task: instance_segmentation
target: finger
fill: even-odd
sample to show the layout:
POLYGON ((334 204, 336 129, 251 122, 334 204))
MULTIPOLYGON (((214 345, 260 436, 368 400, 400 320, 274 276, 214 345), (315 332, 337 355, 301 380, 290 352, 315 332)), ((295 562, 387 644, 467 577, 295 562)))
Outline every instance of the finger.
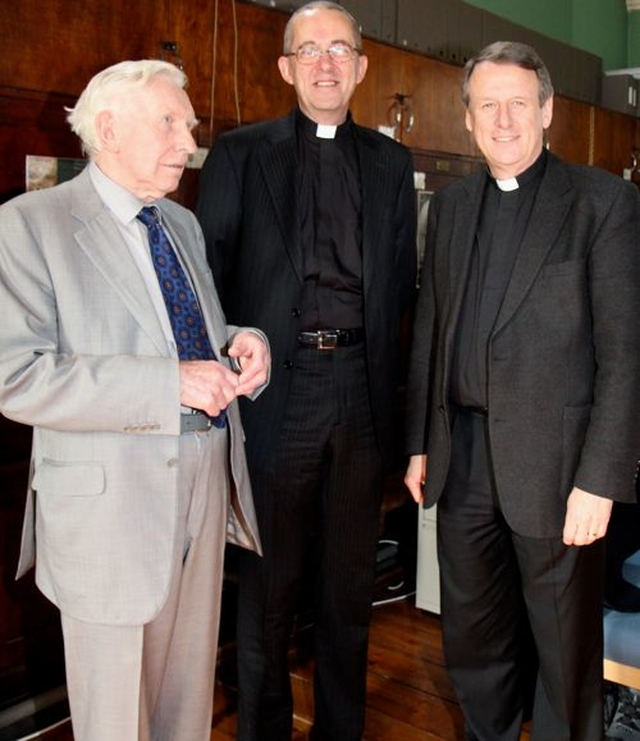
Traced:
POLYGON ((563 542, 567 545, 585 546, 590 544, 603 537, 604 533, 592 526, 586 526, 583 524, 576 527, 573 534, 565 535, 563 537, 563 542))
POLYGON ((412 497, 416 503, 422 503, 424 499, 423 487, 422 482, 418 479, 417 479, 412 476, 408 475, 404 477, 404 482, 410 492, 412 497))

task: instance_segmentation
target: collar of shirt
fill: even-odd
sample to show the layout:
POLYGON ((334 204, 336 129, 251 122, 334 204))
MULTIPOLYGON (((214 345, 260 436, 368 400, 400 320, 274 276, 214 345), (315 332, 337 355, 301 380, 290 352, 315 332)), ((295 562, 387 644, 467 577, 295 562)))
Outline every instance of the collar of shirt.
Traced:
POLYGON ((489 175, 490 179, 496 186, 500 190, 504 192, 512 191, 526 186, 530 183, 541 177, 546 165, 547 157, 547 150, 543 148, 540 155, 532 165, 514 178, 500 179, 493 178, 493 176, 489 175))
POLYGON ((345 120, 342 124, 336 126, 322 125, 310 119, 298 108, 296 112, 296 125, 298 129, 311 139, 321 138, 326 139, 340 138, 350 136, 352 132, 352 118, 349 111, 345 120))
POLYGON ((143 280, 164 334, 171 357, 177 357, 177 350, 173 333, 150 254, 146 227, 135 218, 144 204, 130 192, 106 176, 94 162, 88 164, 90 178, 100 197, 111 214, 120 233, 143 280))
POLYGON ((104 174, 94 162, 88 164, 89 170, 89 174, 93 184, 101 199, 123 226, 131 224, 135 219, 139 211, 145 204, 140 201, 137 197, 104 174))

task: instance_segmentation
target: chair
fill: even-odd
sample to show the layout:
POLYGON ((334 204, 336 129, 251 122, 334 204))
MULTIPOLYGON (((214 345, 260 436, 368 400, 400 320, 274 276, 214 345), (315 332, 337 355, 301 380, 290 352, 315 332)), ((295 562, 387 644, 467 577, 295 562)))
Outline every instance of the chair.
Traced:
MULTIPOLYGON (((622 612, 605 608, 603 617, 604 637, 604 678, 609 681, 638 690, 640 690, 640 612, 622 612)), ((640 549, 626 559, 623 568, 623 575, 626 580, 635 585, 640 587, 640 549)))

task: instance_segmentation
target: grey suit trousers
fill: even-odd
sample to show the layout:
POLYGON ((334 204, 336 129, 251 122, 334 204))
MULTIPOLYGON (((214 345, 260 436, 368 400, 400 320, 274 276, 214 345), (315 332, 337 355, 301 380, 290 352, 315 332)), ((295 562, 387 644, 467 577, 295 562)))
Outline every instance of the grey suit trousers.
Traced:
POLYGON ((209 432, 182 434, 180 444, 180 483, 177 503, 178 513, 176 560, 166 602, 158 615, 147 625, 118 626, 87 623, 62 614, 68 690, 75 741, 208 741, 210 737, 215 666, 223 573, 223 559, 229 494, 226 431, 212 428, 209 432))

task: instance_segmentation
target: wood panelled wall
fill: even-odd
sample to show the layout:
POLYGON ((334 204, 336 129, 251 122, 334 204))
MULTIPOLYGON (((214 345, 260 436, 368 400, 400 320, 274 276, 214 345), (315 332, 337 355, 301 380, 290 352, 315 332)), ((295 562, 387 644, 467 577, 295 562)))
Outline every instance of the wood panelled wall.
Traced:
MULTIPOLYGON (((3 60, 0 69, 0 202, 23 190, 25 154, 79 157, 81 148, 65 122, 64 105, 71 106, 94 72, 120 60, 161 56, 162 42, 175 42, 190 81, 189 93, 201 124, 197 135, 200 146, 208 147, 219 131, 238 125, 284 114, 294 104, 293 90, 281 80, 276 65, 287 15, 277 10, 233 0, 71 0, 23 0, 0 8, 0 34, 3 60)), ((415 152, 416 168, 427 172, 427 187, 436 188, 476 168, 480 157, 463 125, 463 112, 458 93, 460 68, 404 49, 364 40, 370 69, 353 102, 353 114, 360 123, 374 127, 389 124, 389 110, 395 94, 409 95, 416 121, 413 130, 401 138, 415 152)), ((61 680, 61 650, 55 615, 30 581, 13 582, 27 474, 30 430, 0 417, 0 541, 0 707, 61 680)), ((640 121, 558 96, 550 139, 551 148, 569 161, 595 164, 618 173, 629 164, 632 146, 640 147, 640 121)), ((197 184, 197 171, 189 170, 177 198, 191 206, 197 184)), ((165 58, 176 61, 171 52, 165 58)))
MULTIPOLYGON (((189 94, 202 124, 197 134, 200 145, 208 147, 221 129, 286 113, 294 102, 293 90, 280 79, 276 64, 287 14, 248 2, 223 0, 112 0, 107 4, 90 0, 24 0, 0 12, 0 36, 3 40, 3 63, 0 69, 0 142, 4 165, 0 178, 0 199, 22 190, 25 153, 78 156, 79 148, 64 119, 63 105, 72 104, 90 77, 100 69, 124 58, 160 57, 162 42, 175 42, 190 80, 189 94)), ((429 154, 437 157, 440 173, 447 170, 442 155, 453 155, 451 162, 478 159, 478 153, 465 129, 458 91, 460 68, 401 48, 365 39, 365 49, 370 61, 369 71, 354 100, 353 113, 359 122, 369 126, 388 125, 388 113, 395 94, 409 95, 417 124, 402 140, 416 153, 419 170, 424 161, 429 171, 429 154)), ((551 148, 567 160, 596 164, 619 174, 629 164, 632 147, 640 147, 640 121, 558 96, 550 140, 551 148)), ((453 174, 464 174, 465 170, 453 167, 453 174)))

